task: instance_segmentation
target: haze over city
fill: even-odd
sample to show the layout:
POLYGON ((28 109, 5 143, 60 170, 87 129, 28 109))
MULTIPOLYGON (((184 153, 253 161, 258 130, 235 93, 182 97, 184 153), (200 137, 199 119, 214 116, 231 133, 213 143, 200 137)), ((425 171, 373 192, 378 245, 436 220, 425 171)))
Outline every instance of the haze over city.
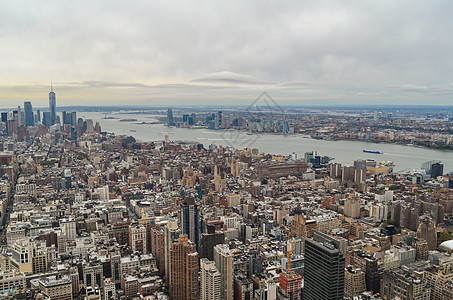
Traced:
POLYGON ((0 79, 0 106, 15 106, 24 101, 32 101, 36 107, 47 105, 47 95, 52 81, 58 94, 59 106, 78 105, 159 105, 163 102, 173 105, 233 105, 253 101, 264 89, 283 105, 336 105, 340 104, 383 105, 450 105, 453 91, 451 51, 453 43, 449 29, 453 26, 451 1, 362 1, 358 2, 332 1, 285 1, 284 5, 278 1, 161 1, 157 2, 137 1, 33 1, 9 2, 3 1, 0 5, 0 79))

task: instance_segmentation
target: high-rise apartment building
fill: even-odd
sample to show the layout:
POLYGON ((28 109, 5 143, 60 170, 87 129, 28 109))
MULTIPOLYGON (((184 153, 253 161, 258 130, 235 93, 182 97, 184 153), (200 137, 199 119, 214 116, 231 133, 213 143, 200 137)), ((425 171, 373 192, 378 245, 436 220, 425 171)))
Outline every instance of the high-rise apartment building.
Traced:
POLYGON ((49 94, 49 100, 50 118, 50 124, 53 125, 56 123, 56 99, 55 94, 53 91, 53 87, 51 84, 51 90, 49 94))
POLYGON ((226 244, 222 244, 214 246, 214 259, 216 266, 220 273, 222 278, 221 293, 221 300, 229 300, 233 299, 233 254, 228 245, 226 244))
POLYGON ((194 243, 189 240, 187 235, 181 235, 178 240, 179 241, 171 243, 170 256, 170 274, 169 278, 170 298, 176 300, 198 299, 199 294, 198 281, 198 254, 194 243))
POLYGON ((341 164, 337 163, 333 163, 329 165, 330 175, 331 177, 335 179, 336 178, 341 178, 342 174, 342 168, 341 164))
POLYGON ((151 227, 150 230, 150 245, 151 243, 150 251, 154 256, 156 259, 156 264, 158 268, 160 277, 161 276, 163 276, 165 272, 165 237, 163 227, 162 229, 159 225, 151 227))
POLYGON ((8 119, 7 122, 7 130, 8 136, 12 136, 17 133, 17 121, 12 119, 8 119))
POLYGON ((360 216, 360 199, 354 195, 355 196, 350 196, 345 200, 344 209, 344 215, 352 218, 359 218, 360 216))
POLYGON ((305 238, 305 256, 304 279, 304 300, 343 300, 344 290, 344 278, 345 258, 339 249, 338 246, 333 243, 320 239, 316 240, 309 238, 305 238))
POLYGON ((181 233, 181 231, 178 226, 178 222, 175 220, 170 220, 164 230, 164 246, 165 268, 165 278, 167 285, 169 281, 170 267, 171 263, 170 258, 170 254, 171 244, 175 241, 177 241, 181 233))
POLYGON ((221 276, 215 265, 215 263, 203 257, 200 261, 201 274, 200 283, 200 300, 221 300, 221 276))
POLYGON ((341 181, 344 182, 349 182, 353 181, 354 177, 354 172, 355 168, 352 166, 342 166, 341 175, 341 181))
POLYGON ((366 181, 366 169, 355 169, 354 172, 354 183, 362 183, 366 181))

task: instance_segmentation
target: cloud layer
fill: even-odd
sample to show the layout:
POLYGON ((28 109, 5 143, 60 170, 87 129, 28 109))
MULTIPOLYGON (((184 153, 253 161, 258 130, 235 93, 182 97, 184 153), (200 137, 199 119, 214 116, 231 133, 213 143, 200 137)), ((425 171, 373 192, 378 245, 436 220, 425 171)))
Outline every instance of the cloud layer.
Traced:
POLYGON ((0 105, 16 105, 31 99, 35 105, 45 105, 49 83, 53 80, 59 105, 86 104, 159 104, 163 103, 186 104, 232 104, 255 98, 265 89, 277 100, 299 104, 324 100, 340 104, 356 103, 365 104, 452 104, 453 41, 450 36, 453 23, 450 13, 453 7, 452 1, 283 1, 154 1, 29 1, 0 2, 0 105))

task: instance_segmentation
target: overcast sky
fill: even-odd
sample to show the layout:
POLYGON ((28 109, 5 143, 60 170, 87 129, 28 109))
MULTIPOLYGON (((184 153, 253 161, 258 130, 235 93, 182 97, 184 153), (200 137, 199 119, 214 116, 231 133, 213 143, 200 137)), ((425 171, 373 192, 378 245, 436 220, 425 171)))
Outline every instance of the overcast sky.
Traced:
POLYGON ((202 104, 220 105, 249 103, 263 91, 267 91, 275 100, 283 104, 331 103, 340 104, 422 104, 453 105, 453 16, 453 1, 363 1, 276 1, 272 0, 246 1, 193 1, 106 1, 30 1, 0 1, 0 106, 19 105, 30 99, 34 106, 47 106, 51 80, 57 96, 57 105, 102 105, 135 104, 139 105, 202 104))

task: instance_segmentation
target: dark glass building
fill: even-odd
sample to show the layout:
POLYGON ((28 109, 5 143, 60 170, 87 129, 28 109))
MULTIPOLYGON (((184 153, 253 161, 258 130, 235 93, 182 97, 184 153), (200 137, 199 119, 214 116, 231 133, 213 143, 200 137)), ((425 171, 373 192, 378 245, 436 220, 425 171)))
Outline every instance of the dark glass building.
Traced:
POLYGON ((43 125, 44 125, 49 128, 52 125, 51 114, 50 112, 43 112, 43 123, 42 121, 43 125))
POLYGON ((167 111, 167 126, 173 126, 174 124, 173 118, 173 114, 172 109, 169 108, 167 111))
POLYGON ((181 203, 181 225, 182 233, 188 236, 189 240, 196 244, 197 251, 199 251, 200 237, 200 228, 199 209, 198 205, 195 203, 195 199, 191 197, 185 199, 183 203, 181 203))
POLYGON ((49 99, 50 117, 50 121, 51 125, 54 125, 56 121, 57 116, 56 115, 56 99, 54 91, 53 93, 53 88, 51 85, 51 91, 49 94, 49 99))
POLYGON ((207 233, 202 233, 201 235, 200 246, 200 258, 207 258, 211 261, 214 261, 214 247, 219 244, 223 244, 224 242, 224 233, 222 232, 215 232, 215 226, 209 225, 207 225, 207 233))
POLYGON ((443 164, 439 163, 435 163, 431 165, 430 173, 432 178, 436 178, 443 175, 443 164))
POLYGON ((32 106, 31 102, 27 101, 28 102, 24 102, 25 118, 25 126, 34 126, 34 117, 33 113, 32 106))
POLYGON ((314 239, 308 238, 305 239, 305 250, 304 283, 303 300, 343 300, 344 292, 345 257, 334 243, 320 239, 315 240, 316 236, 314 239))

